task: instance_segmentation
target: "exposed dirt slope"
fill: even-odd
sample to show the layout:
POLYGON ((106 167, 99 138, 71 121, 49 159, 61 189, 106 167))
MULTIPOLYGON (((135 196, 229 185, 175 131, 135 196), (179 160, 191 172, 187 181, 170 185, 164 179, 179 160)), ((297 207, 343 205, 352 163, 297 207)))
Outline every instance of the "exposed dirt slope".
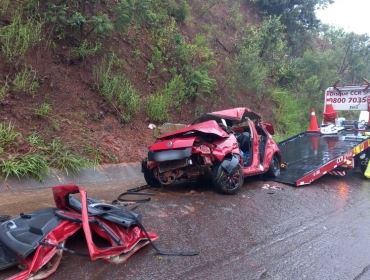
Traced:
MULTIPOLYGON (((54 49, 41 44, 28 53, 24 62, 36 70, 40 84, 40 88, 33 98, 30 94, 10 92, 0 105, 0 121, 11 121, 26 136, 35 131, 48 140, 59 138, 74 151, 87 156, 92 151, 99 150, 102 155, 102 162, 127 162, 141 160, 146 154, 146 148, 153 140, 152 131, 147 128, 150 121, 145 114, 144 100, 147 95, 154 92, 165 83, 169 78, 160 73, 154 73, 151 78, 147 79, 146 68, 153 48, 150 44, 146 30, 140 30, 140 35, 123 37, 116 34, 104 43, 104 49, 113 49, 124 63, 122 74, 131 81, 142 97, 141 111, 127 124, 120 123, 114 111, 101 97, 94 88, 93 66, 100 62, 100 57, 92 57, 82 61, 76 61, 68 59, 67 48, 62 44, 54 49), (43 102, 48 102, 53 107, 50 116, 46 118, 37 117, 34 112, 43 102)), ((253 95, 246 92, 238 92, 232 95, 226 74, 230 71, 230 61, 235 53, 236 27, 230 24, 231 18, 230 7, 222 1, 213 5, 205 12, 200 13, 198 8, 202 1, 191 0, 190 4, 192 12, 191 19, 180 26, 180 30, 187 39, 191 40, 197 33, 206 31, 212 37, 211 46, 215 54, 217 64, 211 72, 212 76, 217 79, 218 87, 214 95, 210 98, 199 99, 195 102, 184 105, 181 109, 171 112, 171 122, 189 122, 196 116, 204 112, 235 106, 248 106, 260 112, 266 118, 272 120, 270 101, 257 102, 253 95)), ((9 77, 13 77, 18 70, 16 66, 7 64, 2 58, 0 64, 0 81, 4 81, 9 77)), ((244 16, 243 24, 254 23, 258 21, 257 13, 252 7, 240 6, 244 16)))

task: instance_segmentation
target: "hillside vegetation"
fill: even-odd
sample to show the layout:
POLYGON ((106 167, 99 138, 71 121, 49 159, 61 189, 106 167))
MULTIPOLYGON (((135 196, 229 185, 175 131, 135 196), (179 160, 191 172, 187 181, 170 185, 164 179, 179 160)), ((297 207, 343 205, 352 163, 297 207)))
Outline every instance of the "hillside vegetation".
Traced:
POLYGON ((145 149, 153 139, 147 123, 186 122, 206 111, 234 106, 248 106, 262 113, 265 118, 274 122, 281 138, 299 132, 305 128, 307 113, 310 107, 321 108, 323 99, 322 91, 339 79, 346 83, 359 83, 370 71, 369 40, 368 36, 349 33, 322 25, 315 16, 315 9, 331 4, 329 0, 279 0, 275 1, 259 0, 190 0, 186 1, 166 0, 96 0, 92 1, 74 0, 45 1, 30 0, 16 1, 0 0, 0 172, 4 177, 29 175, 42 179, 50 166, 74 172, 85 166, 105 162, 137 161, 145 156, 145 149))

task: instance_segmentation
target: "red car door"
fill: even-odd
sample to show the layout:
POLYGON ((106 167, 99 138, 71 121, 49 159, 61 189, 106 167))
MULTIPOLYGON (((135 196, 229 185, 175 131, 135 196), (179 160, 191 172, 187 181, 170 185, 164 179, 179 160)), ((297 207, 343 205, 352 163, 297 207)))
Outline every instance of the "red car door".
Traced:
POLYGON ((259 142, 260 140, 253 121, 248 119, 248 123, 251 137, 252 147, 251 146, 252 152, 251 150, 252 161, 250 165, 246 167, 243 168, 243 172, 244 176, 249 176, 261 173, 263 172, 263 167, 262 169, 260 165, 259 154, 259 142))

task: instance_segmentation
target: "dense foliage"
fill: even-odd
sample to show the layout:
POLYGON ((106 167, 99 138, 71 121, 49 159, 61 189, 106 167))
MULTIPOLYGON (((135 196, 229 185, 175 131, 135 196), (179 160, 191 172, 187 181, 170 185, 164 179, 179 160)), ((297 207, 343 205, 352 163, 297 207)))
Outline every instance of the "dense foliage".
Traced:
POLYGON ((286 26, 287 34, 291 47, 291 51, 295 54, 301 54, 301 50, 305 44, 309 43, 310 31, 317 29, 319 26, 320 22, 317 18, 315 12, 316 9, 325 7, 334 1, 330 0, 258 0, 254 0, 262 12, 266 14, 280 17, 282 23, 286 26))

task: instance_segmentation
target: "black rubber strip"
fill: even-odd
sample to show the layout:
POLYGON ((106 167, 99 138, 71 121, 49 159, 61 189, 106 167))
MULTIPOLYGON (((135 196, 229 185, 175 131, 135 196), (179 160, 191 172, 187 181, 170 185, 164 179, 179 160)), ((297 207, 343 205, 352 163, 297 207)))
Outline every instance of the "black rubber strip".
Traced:
POLYGON ((7 215, 0 215, 0 223, 2 223, 7 221, 11 219, 11 216, 7 215))

